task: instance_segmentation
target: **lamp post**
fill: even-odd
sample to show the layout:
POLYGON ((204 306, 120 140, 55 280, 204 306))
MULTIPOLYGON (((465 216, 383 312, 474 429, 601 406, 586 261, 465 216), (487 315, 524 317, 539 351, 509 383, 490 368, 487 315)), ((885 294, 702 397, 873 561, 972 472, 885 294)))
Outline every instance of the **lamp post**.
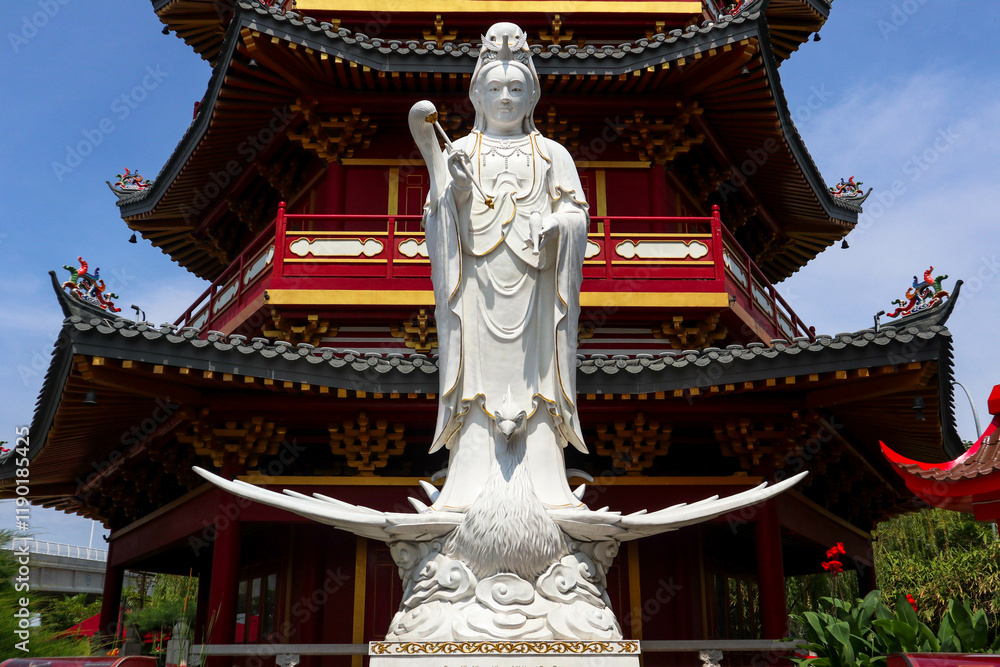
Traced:
POLYGON ((973 414, 976 431, 976 439, 977 441, 982 434, 982 432, 978 415, 974 402, 969 391, 961 382, 954 380, 953 383, 963 389, 969 401, 973 414))

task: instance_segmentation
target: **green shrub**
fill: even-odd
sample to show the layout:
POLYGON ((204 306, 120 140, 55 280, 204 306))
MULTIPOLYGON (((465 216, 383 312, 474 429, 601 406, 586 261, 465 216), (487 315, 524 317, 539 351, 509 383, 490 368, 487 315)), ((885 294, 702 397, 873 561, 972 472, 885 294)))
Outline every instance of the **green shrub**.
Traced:
POLYGON ((828 597, 820 600, 820 609, 793 615, 793 619, 804 629, 802 638, 807 642, 799 651, 811 651, 816 657, 793 657, 796 664, 814 667, 865 667, 884 664, 889 653, 987 653, 1000 651, 1000 639, 990 643, 990 628, 986 613, 981 610, 972 612, 966 602, 950 600, 936 633, 919 619, 911 603, 902 594, 897 597, 893 612, 881 601, 881 591, 872 591, 865 598, 850 602, 828 597))

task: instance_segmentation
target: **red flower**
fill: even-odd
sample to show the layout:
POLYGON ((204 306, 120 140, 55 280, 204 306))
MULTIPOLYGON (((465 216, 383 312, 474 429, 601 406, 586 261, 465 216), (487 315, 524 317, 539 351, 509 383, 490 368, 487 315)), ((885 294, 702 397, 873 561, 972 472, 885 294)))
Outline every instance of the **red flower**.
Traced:
POLYGON ((843 566, 842 562, 835 560, 829 560, 831 561, 822 563, 823 569, 833 574, 838 574, 843 572, 843 566))
POLYGON ((907 594, 905 597, 912 607, 915 613, 916 612, 918 611, 918 607, 915 601, 915 600, 911 594, 907 594))
POLYGON ((838 542, 836 545, 827 551, 827 559, 833 559, 840 555, 846 555, 846 551, 842 542, 838 542))

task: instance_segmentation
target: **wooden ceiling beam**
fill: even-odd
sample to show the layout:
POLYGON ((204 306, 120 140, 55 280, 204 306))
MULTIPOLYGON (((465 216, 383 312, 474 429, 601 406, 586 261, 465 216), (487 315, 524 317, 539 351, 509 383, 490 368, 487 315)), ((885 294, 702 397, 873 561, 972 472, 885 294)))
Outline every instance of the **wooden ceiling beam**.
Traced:
POLYGON ((808 395, 806 402, 809 408, 823 408, 869 400, 889 395, 919 389, 923 371, 918 369, 886 376, 860 378, 850 382, 814 392, 808 395))
MULTIPOLYGON (((744 183, 739 189, 747 198, 750 205, 756 207, 757 211, 756 215, 776 234, 775 243, 785 243, 788 239, 783 229, 772 215, 769 210, 750 188, 747 177, 740 180, 744 183)), ((702 134, 705 138, 705 144, 713 153, 724 169, 737 163, 731 160, 727 152, 720 142, 703 116, 693 116, 692 123, 698 133, 702 134)))
POLYGON ((188 404, 198 403, 202 401, 202 393, 190 387, 175 383, 149 377, 132 372, 110 368, 106 366, 95 366, 91 364, 89 370, 93 384, 114 389, 149 398, 158 398, 167 401, 188 404))

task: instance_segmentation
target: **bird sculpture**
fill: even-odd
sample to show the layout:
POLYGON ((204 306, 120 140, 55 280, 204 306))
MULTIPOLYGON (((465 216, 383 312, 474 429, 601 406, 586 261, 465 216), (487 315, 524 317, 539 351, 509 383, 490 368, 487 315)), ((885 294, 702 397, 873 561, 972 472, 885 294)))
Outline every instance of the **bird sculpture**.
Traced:
POLYGON ((500 408, 494 415, 493 436, 495 455, 491 462, 490 474, 484 489, 465 513, 464 519, 449 536, 445 548, 445 554, 466 563, 477 577, 484 578, 500 572, 512 572, 529 581, 535 580, 552 564, 568 553, 564 536, 535 493, 527 466, 523 465, 526 455, 526 413, 522 410, 513 415, 513 400, 508 387, 500 408))
MULTIPOLYGON (((794 486, 807 475, 805 471, 772 485, 765 482, 752 489, 722 498, 716 495, 691 504, 683 503, 653 512, 643 510, 626 515, 604 508, 592 510, 585 505, 569 509, 537 509, 532 501, 529 482, 524 477, 523 445, 514 444, 499 457, 488 487, 465 512, 434 510, 418 499, 409 498, 417 513, 386 512, 351 504, 320 494, 309 496, 290 490, 279 493, 237 480, 227 480, 199 467, 193 468, 199 475, 228 492, 309 518, 364 537, 392 544, 399 541, 425 541, 448 537, 448 546, 456 556, 461 556, 478 576, 507 572, 530 575, 537 570, 537 558, 528 547, 538 539, 555 558, 558 548, 543 515, 569 538, 586 542, 610 540, 624 542, 675 530, 711 519, 748 506, 763 502, 794 486), (473 542, 492 542, 501 534, 508 536, 509 542, 503 546, 494 544, 476 546, 473 542), (542 530, 542 538, 531 533, 536 527, 542 530), (513 497, 520 497, 519 504, 512 504, 513 497)), ((425 481, 422 486, 433 504, 438 490, 425 481)), ((517 440, 518 429, 514 428, 510 434, 517 440)))

